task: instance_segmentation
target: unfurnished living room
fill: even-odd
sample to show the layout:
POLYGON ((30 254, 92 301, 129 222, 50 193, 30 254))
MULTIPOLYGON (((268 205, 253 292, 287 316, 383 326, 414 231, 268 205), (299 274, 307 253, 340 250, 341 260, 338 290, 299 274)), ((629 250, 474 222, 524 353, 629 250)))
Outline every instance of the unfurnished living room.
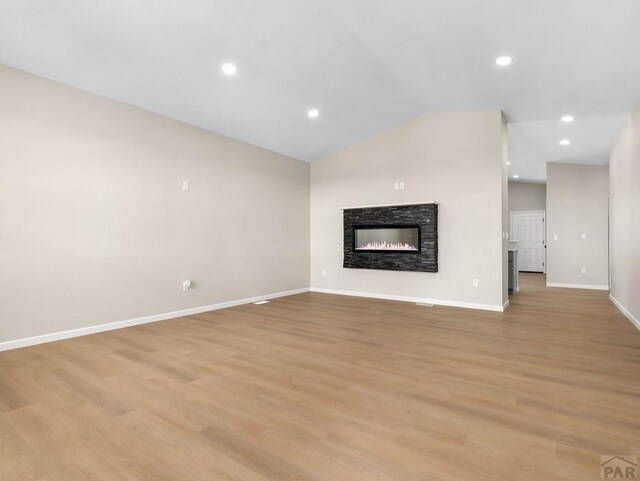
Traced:
POLYGON ((0 0, 0 481, 579 481, 640 478, 640 4, 639 0, 181 0, 0 0))

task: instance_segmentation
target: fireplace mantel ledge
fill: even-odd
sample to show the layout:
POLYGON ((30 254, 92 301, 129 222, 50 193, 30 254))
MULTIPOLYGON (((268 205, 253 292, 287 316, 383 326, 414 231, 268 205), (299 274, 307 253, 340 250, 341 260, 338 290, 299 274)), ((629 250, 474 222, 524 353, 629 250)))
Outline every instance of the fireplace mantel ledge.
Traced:
POLYGON ((371 205, 361 206, 345 207, 341 207, 340 210, 364 209, 365 208, 389 207, 404 206, 408 206, 428 204, 433 204, 438 205, 438 203, 434 201, 427 201, 425 202, 421 202, 399 203, 391 204, 371 205))

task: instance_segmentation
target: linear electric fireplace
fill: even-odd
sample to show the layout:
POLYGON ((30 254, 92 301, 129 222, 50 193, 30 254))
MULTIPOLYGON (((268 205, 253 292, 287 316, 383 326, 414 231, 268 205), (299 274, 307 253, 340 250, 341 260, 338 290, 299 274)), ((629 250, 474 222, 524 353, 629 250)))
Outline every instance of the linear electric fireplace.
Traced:
POLYGON ((375 226, 354 226, 354 242, 353 247, 355 251, 368 252, 398 252, 415 253, 420 251, 420 231, 419 226, 375 226))
POLYGON ((348 268, 427 272, 438 272, 438 255, 437 232, 438 208, 436 203, 414 204, 347 208, 343 209, 344 254, 343 267, 348 268))

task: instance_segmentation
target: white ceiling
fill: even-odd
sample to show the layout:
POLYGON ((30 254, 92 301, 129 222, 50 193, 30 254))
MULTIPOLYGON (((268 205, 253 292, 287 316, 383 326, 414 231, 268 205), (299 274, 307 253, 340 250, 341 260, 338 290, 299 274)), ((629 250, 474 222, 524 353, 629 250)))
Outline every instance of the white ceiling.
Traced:
POLYGON ((519 174, 522 180, 544 180, 546 161, 606 163, 608 151, 627 114, 640 97, 640 0, 108 0, 0 0, 0 62, 17 68, 134 105, 310 162, 429 111, 484 109, 503 109, 509 121, 511 174, 519 174), (219 68, 224 61, 234 61, 239 69, 235 78, 224 77, 219 68), (511 55, 515 62, 505 69, 495 66, 495 57, 511 55), (574 124, 563 124, 558 118, 567 112, 576 116, 574 124), (321 112, 319 119, 308 120, 306 111, 317 106, 321 112), (559 147, 560 138, 571 138, 572 146, 559 147))

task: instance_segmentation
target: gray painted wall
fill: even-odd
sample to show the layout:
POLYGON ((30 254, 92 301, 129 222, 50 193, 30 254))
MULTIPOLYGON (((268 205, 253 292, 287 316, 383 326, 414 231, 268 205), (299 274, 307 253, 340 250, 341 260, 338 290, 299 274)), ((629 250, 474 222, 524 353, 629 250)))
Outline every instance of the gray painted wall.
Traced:
POLYGON ((546 210, 546 185, 538 183, 516 182, 509 182, 508 188, 509 212, 520 211, 546 210))
POLYGON ((614 145, 610 155, 611 221, 611 269, 612 279, 611 294, 624 309, 640 323, 640 105, 638 105, 614 145))
POLYGON ((608 166, 548 163, 547 171, 547 282, 551 284, 565 284, 585 286, 604 287, 608 286, 608 216, 609 170, 608 166), (583 266, 587 270, 586 274, 580 273, 583 266), (586 234, 586 239, 582 240, 581 235, 586 234), (558 240, 554 240, 554 235, 558 235, 558 240))
POLYGON ((433 113, 410 122, 312 164, 311 203, 311 286, 318 289, 368 293, 385 296, 415 297, 501 307, 507 296, 502 274, 506 271, 506 241, 502 239, 507 210, 506 199, 506 139, 501 111, 480 111, 474 112, 433 113), (439 273, 427 273, 342 269, 342 207, 348 207, 433 201, 439 202, 439 273), (405 190, 394 190, 395 182, 404 182, 405 190), (479 287, 473 288, 472 279, 479 279, 479 287))
POLYGON ((308 164, 145 111, 11 69, 0 65, 0 220, 0 342, 174 311, 309 286, 309 168, 308 164), (196 282, 194 290, 183 294, 180 283, 187 278, 196 282), (191 182, 190 191, 182 191, 182 180, 191 182))
POLYGON ((502 236, 502 254, 501 258, 502 266, 502 305, 507 305, 509 298, 508 283, 509 285, 508 260, 509 221, 508 200, 508 144, 507 123, 503 114, 501 112, 501 149, 500 153, 501 175, 501 190, 502 236))

